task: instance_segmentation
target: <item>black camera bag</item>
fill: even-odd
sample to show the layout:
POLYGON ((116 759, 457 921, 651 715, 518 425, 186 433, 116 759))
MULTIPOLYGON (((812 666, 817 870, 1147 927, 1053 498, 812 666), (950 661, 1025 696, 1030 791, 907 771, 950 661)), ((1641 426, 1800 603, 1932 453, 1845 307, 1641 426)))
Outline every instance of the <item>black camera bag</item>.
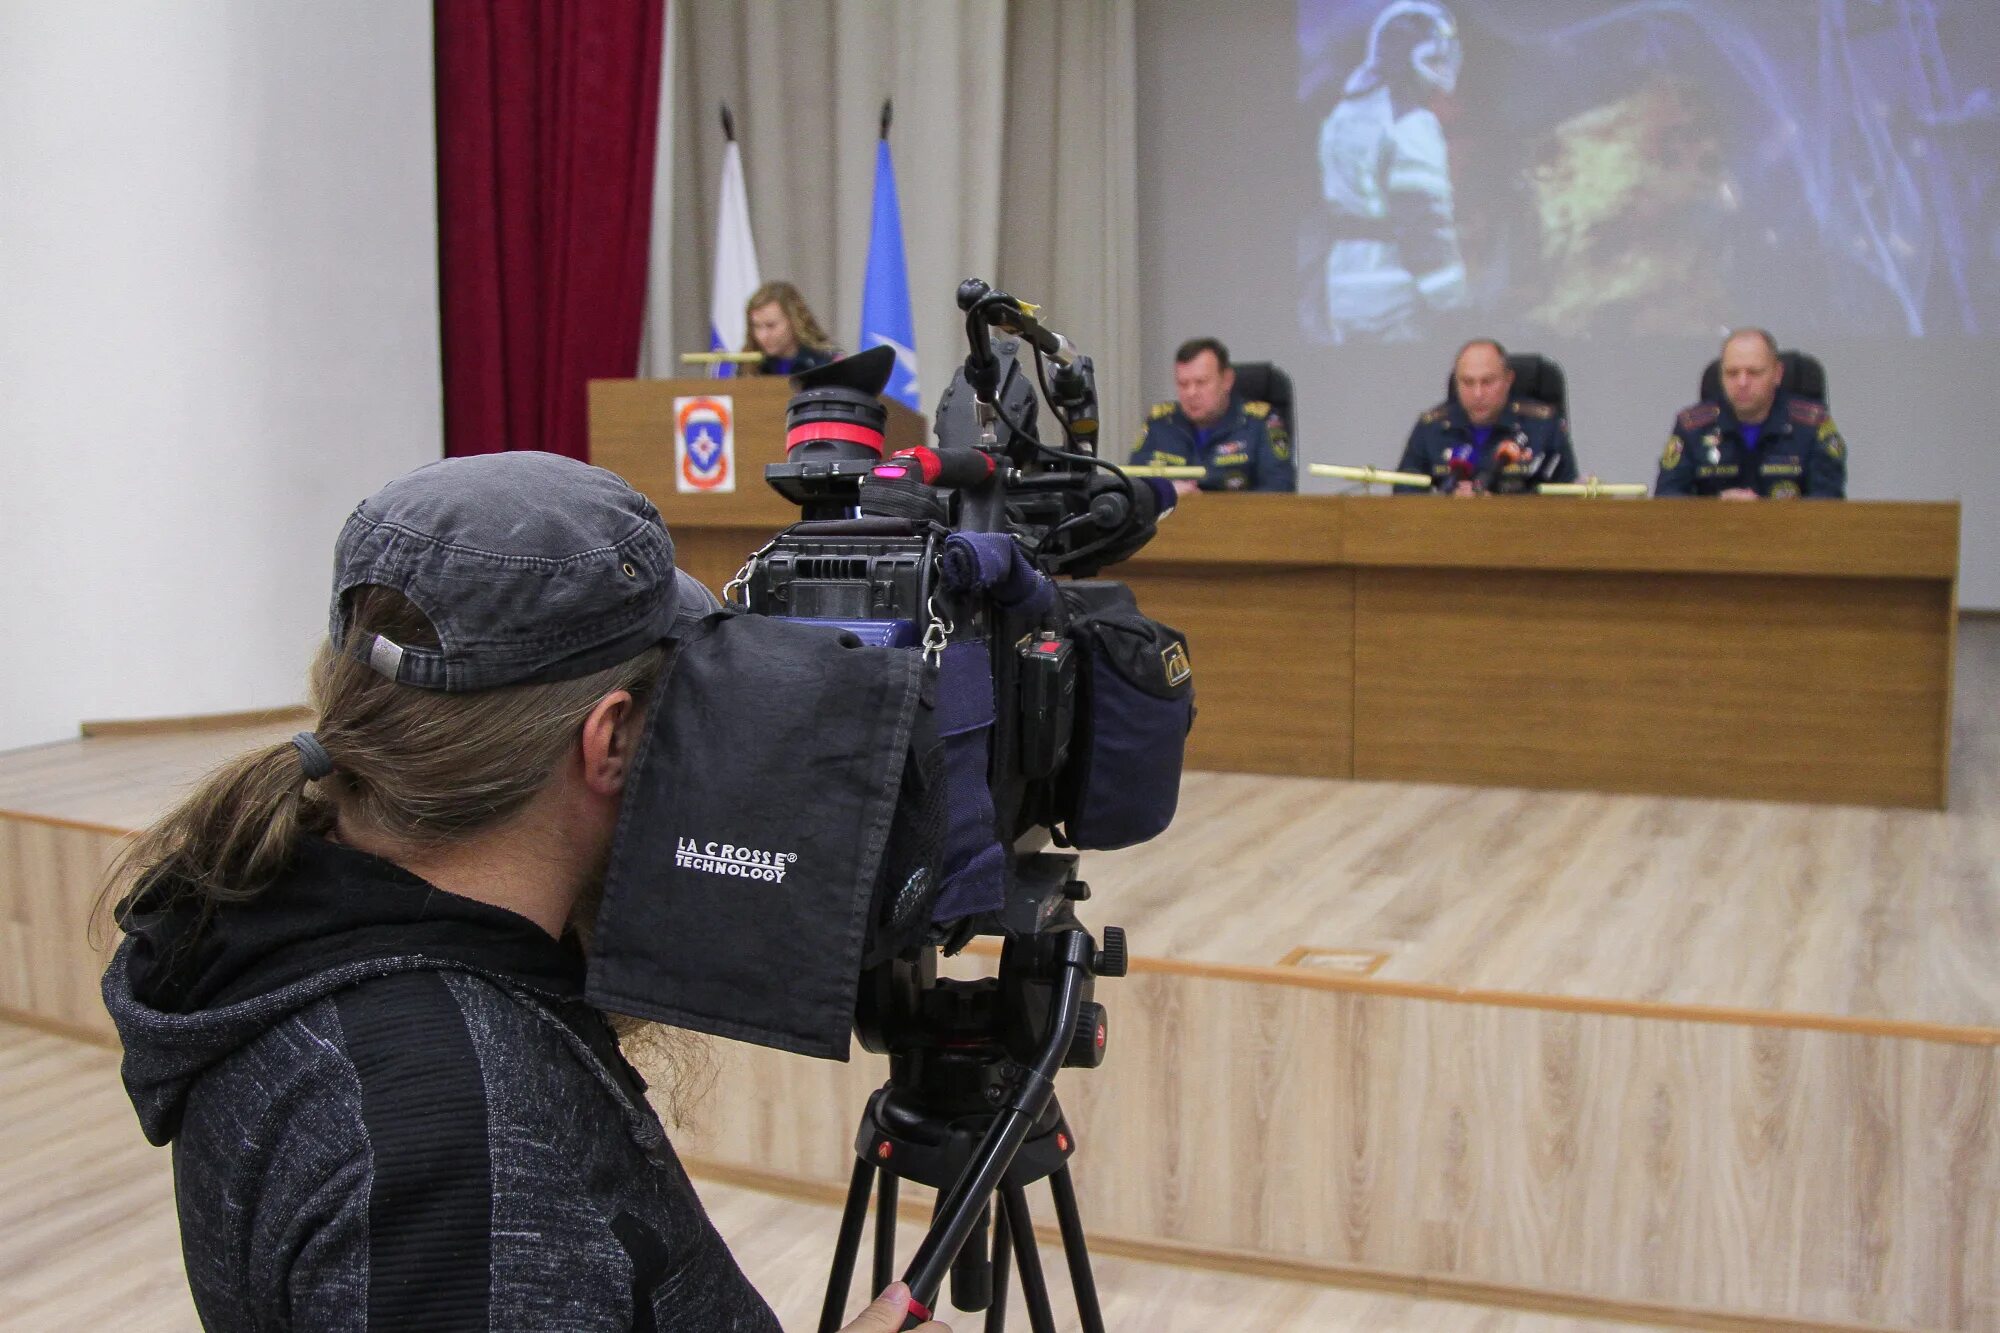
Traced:
POLYGON ((1063 841, 1081 850, 1113 850, 1146 841, 1165 831, 1176 811, 1186 740, 1195 716, 1192 668, 1185 635, 1142 614, 1130 589, 1113 581, 1077 581, 1060 585, 1074 642, 1080 652, 1078 727, 1072 739, 1064 780, 1063 841))

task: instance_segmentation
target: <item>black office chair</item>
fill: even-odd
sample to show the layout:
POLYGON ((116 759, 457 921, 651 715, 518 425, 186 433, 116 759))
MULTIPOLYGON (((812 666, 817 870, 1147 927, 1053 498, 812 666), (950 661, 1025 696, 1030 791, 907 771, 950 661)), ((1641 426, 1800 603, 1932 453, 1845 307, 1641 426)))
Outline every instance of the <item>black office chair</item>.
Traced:
MULTIPOLYGON (((1511 398, 1534 401, 1550 406, 1562 417, 1567 417, 1566 377, 1559 364, 1550 358, 1534 353, 1511 353, 1506 358, 1508 367, 1514 375, 1511 398)), ((1447 379, 1447 401, 1454 403, 1458 401, 1454 371, 1447 379)))
POLYGON ((1293 385, 1290 375, 1270 362, 1250 362, 1235 364, 1235 393, 1246 401, 1264 401, 1270 403, 1272 412, 1282 420, 1290 436, 1295 457, 1299 432, 1295 407, 1293 385))
MULTIPOLYGON (((1828 394, 1824 367, 1816 357, 1796 350, 1788 350, 1779 352, 1779 361, 1784 370, 1779 391, 1789 394, 1814 400, 1823 406, 1828 406, 1828 394)), ((1720 380, 1720 358, 1711 361, 1703 372, 1700 383, 1700 401, 1720 404, 1727 402, 1720 380)))

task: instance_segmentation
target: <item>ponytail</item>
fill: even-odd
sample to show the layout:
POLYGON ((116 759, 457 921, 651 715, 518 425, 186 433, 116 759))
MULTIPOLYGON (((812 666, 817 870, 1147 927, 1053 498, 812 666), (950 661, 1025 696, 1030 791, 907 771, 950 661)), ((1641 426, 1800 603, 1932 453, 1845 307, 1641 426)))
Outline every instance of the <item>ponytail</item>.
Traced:
MULTIPOLYGON (((303 837, 331 833, 337 816, 400 843, 435 847, 492 826, 515 814, 542 788, 574 743, 583 720, 605 695, 624 689, 644 700, 665 669, 667 649, 656 646, 623 663, 577 680, 454 694, 398 684, 378 674, 355 653, 324 644, 314 662, 310 693, 319 721, 310 740, 273 745, 237 758, 208 776, 178 807, 138 836, 115 861, 93 914, 94 941, 109 915, 122 926, 140 895, 156 888, 170 896, 147 901, 148 911, 191 897, 200 899, 204 919, 220 905, 247 900, 267 888, 294 858, 303 837), (106 908, 122 892, 115 914, 106 908)), ((436 630, 408 600, 388 588, 365 587, 353 594, 349 647, 384 633, 398 642, 437 646, 436 630)))

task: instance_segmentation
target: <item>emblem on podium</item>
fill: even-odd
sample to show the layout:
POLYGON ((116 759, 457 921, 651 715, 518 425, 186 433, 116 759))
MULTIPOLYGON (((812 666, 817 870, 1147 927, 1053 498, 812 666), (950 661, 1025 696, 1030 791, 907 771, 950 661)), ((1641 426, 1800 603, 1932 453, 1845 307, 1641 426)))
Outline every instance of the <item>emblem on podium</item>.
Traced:
POLYGON ((674 400, 676 472, 676 488, 679 493, 722 493, 735 491, 735 467, 732 398, 726 395, 679 397, 674 400))

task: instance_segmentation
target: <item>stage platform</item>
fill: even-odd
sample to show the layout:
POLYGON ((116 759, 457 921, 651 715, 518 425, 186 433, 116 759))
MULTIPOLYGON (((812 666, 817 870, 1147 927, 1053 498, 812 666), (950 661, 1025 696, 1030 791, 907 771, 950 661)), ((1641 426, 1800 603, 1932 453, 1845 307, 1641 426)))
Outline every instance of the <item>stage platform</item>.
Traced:
MULTIPOLYGON (((1190 773, 1176 826, 1153 846, 1086 858, 1088 924, 1126 926, 1136 958, 1131 976, 1098 988, 1111 1013, 1111 1054, 1103 1070, 1066 1072, 1057 1085, 1083 1147, 1076 1172, 1086 1221, 1103 1252, 1530 1307, 1572 1315, 1745 1328, 2000 1328, 2000 710, 2000 622, 1969 618, 1959 628, 1951 809, 1946 813, 1190 773)), ((0 1008, 67 1032, 106 1035, 81 916, 120 832, 146 822, 196 773, 240 749, 299 729, 291 722, 223 731, 93 738, 0 757, 0 1008)), ((849 1171, 854 1118, 882 1066, 865 1056, 847 1068, 719 1044, 721 1079, 677 1140, 708 1176, 821 1200, 837 1194, 849 1171)))

